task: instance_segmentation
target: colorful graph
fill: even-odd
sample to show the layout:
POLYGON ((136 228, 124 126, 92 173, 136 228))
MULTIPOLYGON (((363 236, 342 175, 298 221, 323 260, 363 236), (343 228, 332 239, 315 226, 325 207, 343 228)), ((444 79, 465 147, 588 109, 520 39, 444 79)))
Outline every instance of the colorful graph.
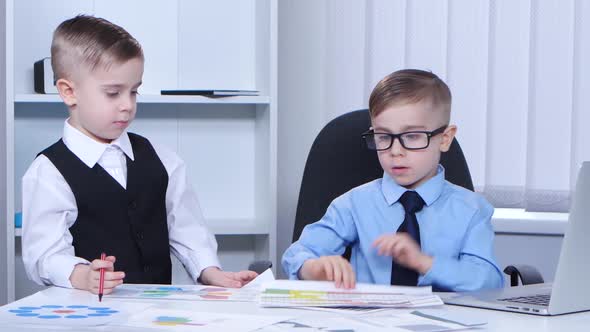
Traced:
POLYGON ((204 288, 200 290, 199 290, 197 295, 204 299, 219 300, 228 300, 233 294, 233 293, 224 288, 208 287, 209 288, 204 288))
POLYGON ((185 289, 178 287, 171 287, 165 286, 163 287, 158 287, 154 289, 148 289, 142 290, 140 294, 137 294, 141 297, 159 298, 168 297, 176 295, 190 295, 204 299, 215 300, 227 300, 233 294, 225 288, 209 287, 196 290, 185 289))
POLYGON ((177 326, 182 325, 199 326, 203 326, 207 324, 203 323, 191 323, 192 320, 186 317, 181 317, 163 316, 159 316, 152 322, 156 325, 163 326, 177 326))
POLYGON ((164 286, 162 287, 157 287, 153 289, 146 289, 142 290, 139 296, 144 297, 154 297, 159 298, 164 297, 168 297, 173 294, 179 294, 186 293, 186 291, 179 287, 164 286))
POLYGON ((356 290, 338 291, 304 290, 267 288, 260 294, 260 302, 262 306, 269 307, 277 306, 284 307, 306 306, 315 307, 349 307, 353 306, 358 307, 380 308, 391 307, 411 307, 429 305, 438 305, 442 303, 439 297, 435 295, 408 295, 396 293, 392 293, 364 292, 356 290))
POLYGON ((137 285, 121 285, 109 296, 115 298, 147 298, 177 300, 204 300, 221 301, 225 300, 232 301, 244 301, 251 302, 256 301, 259 293, 259 289, 249 289, 245 288, 239 289, 233 289, 221 287, 196 285, 186 285, 181 287, 175 286, 159 286, 137 285))
POLYGON ((13 314, 18 317, 26 317, 45 320, 68 319, 83 319, 95 317, 107 317, 120 312, 118 310, 114 310, 109 307, 97 307, 82 305, 62 305, 46 304, 48 305, 34 306, 23 306, 8 310, 8 312, 13 314))
POLYGON ((201 331, 205 332, 218 331, 226 331, 245 332, 254 331, 266 326, 288 319, 288 317, 241 314, 230 312, 206 312, 191 310, 183 310, 179 308, 169 309, 156 307, 152 307, 132 315, 126 322, 125 326, 142 328, 157 328, 161 330, 174 331, 189 331, 194 332, 201 331))

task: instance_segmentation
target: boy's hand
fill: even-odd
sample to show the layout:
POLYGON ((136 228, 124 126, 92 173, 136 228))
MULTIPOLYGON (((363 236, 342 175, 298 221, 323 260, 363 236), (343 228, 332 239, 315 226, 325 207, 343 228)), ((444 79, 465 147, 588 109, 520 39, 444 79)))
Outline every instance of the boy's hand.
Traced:
POLYGON ((423 254, 415 240, 406 233, 402 232, 401 233, 382 235, 373 242, 373 247, 377 247, 379 255, 385 255, 392 256, 396 262, 406 267, 414 270, 424 276, 432 266, 432 257, 423 254))
POLYGON ((70 281, 73 287, 78 289, 87 290, 98 295, 100 278, 100 268, 105 268, 103 294, 108 294, 112 293, 113 289, 123 283, 123 279, 125 276, 124 272, 114 271, 114 264, 117 259, 113 256, 107 256, 104 261, 99 259, 92 261, 90 265, 82 264, 76 265, 70 277, 70 281))
POLYGON ((248 283, 258 276, 257 272, 251 271, 228 272, 220 270, 218 267, 211 267, 206 268, 202 271, 199 279, 203 284, 217 286, 235 288, 240 288, 248 283))
POLYGON ((299 272, 301 279, 310 280, 321 280, 334 281, 337 288, 351 289, 355 287, 356 279, 355 274, 350 263, 346 259, 338 255, 333 256, 325 256, 315 259, 309 259, 305 261, 299 272))

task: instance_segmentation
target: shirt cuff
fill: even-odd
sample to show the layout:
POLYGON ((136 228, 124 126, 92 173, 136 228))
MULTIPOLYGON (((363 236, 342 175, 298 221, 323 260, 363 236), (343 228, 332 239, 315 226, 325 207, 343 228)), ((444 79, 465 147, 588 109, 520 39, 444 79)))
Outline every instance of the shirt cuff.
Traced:
POLYGON ((45 283, 67 288, 73 288, 70 279, 70 277, 76 265, 80 264, 89 265, 90 262, 82 258, 69 255, 55 255, 47 259, 45 265, 50 267, 46 271, 47 277, 42 279, 45 283))
POLYGON ((304 263, 308 260, 317 258, 317 256, 309 252, 302 251, 289 258, 285 259, 284 265, 287 271, 289 279, 294 280, 299 280, 299 272, 304 263))
POLYGON ((198 280, 203 270, 209 267, 217 267, 221 269, 221 265, 215 253, 211 253, 207 254, 201 254, 199 258, 191 254, 190 259, 192 264, 186 266, 186 268, 191 277, 194 282, 198 282, 198 280))
POLYGON ((427 272, 422 278, 419 284, 422 285, 430 285, 439 284, 438 280, 445 280, 445 273, 450 269, 452 270, 455 264, 456 264, 455 260, 442 257, 433 257, 433 262, 431 268, 427 272))

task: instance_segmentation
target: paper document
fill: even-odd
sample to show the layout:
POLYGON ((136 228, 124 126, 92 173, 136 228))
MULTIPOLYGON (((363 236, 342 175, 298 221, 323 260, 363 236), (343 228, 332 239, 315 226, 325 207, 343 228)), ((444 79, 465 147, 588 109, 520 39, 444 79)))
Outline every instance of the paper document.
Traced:
POLYGON ((303 281, 278 280, 264 284, 260 299, 260 305, 264 307, 338 307, 342 306, 349 307, 415 307, 439 305, 444 304, 439 296, 432 294, 431 286, 423 287, 410 287, 364 284, 358 283, 355 289, 348 290, 335 287, 333 282, 323 281, 303 281))
POLYGON ((264 327, 291 318, 282 316, 248 315, 229 313, 196 312, 186 310, 152 308, 132 316, 124 325, 132 327, 157 329, 173 331, 222 331, 245 332, 257 330, 264 327))
POLYGON ((298 307, 299 309, 317 311, 331 312, 336 313, 342 315, 364 315, 373 314, 387 310, 391 310, 391 308, 386 308, 364 307, 358 307, 350 306, 352 307, 345 306, 329 307, 307 306, 305 307, 298 307))
POLYGON ((251 288, 256 287, 261 289, 264 284, 270 282, 275 281, 275 278, 273 273, 271 269, 267 269, 253 280, 249 283, 246 285, 242 287, 245 288, 251 288))
POLYGON ((43 291, 7 305, 0 307, 0 331, 3 325, 20 326, 24 325, 59 326, 69 327, 98 326, 124 321, 132 314, 142 311, 151 306, 150 304, 136 303, 99 302, 97 296, 83 291, 58 288, 53 288, 43 291))
MULTIPOLYGON (((347 317, 300 317, 277 323, 259 330, 261 332, 286 332, 290 331, 297 332, 326 332, 330 331, 339 332, 349 332, 366 331, 377 332, 381 331, 386 332, 391 332, 393 331, 375 325, 351 319, 347 317)), ((409 331, 402 331, 405 332, 411 332, 409 331)))
POLYGON ((154 300, 162 299, 167 300, 211 301, 240 301, 251 302, 256 301, 260 291, 256 288, 244 288, 238 289, 222 287, 198 285, 154 285, 132 284, 123 284, 115 289, 112 293, 105 297, 112 299, 131 299, 154 300))
POLYGON ((379 332, 377 331, 396 332, 434 332, 462 330, 466 327, 461 325, 433 320, 411 314, 407 312, 400 313, 355 317, 300 317, 277 323, 271 326, 268 326, 260 330, 260 332, 279 332, 288 331, 301 332, 344 331, 349 332, 364 331, 379 332))
POLYGON ((394 314, 365 317, 355 317, 354 319, 358 321, 373 325, 377 328, 383 328, 389 331, 420 332, 436 332, 462 330, 466 329, 466 327, 462 325, 450 322, 445 322, 415 315, 411 313, 394 313, 394 314))
POLYGON ((437 320, 441 321, 454 323, 462 325, 468 327, 479 326, 487 324, 487 320, 482 316, 475 313, 456 312, 452 312, 446 309, 442 308, 430 308, 426 309, 421 309, 418 311, 413 311, 412 314, 423 317, 437 320))
POLYGON ((256 302, 260 293, 262 284, 274 280, 274 276, 271 270, 269 269, 242 288, 232 288, 202 285, 153 285, 131 284, 124 284, 116 288, 107 298, 134 299, 154 299, 177 300, 202 301, 231 301, 256 302))

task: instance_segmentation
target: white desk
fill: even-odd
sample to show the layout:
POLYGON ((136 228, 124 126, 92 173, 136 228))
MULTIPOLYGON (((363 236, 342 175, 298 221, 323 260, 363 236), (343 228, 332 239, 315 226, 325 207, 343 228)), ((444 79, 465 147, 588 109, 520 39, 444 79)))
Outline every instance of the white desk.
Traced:
MULTIPOLYGON (((550 317, 545 317, 522 314, 454 306, 445 306, 449 311, 467 313, 477 313, 487 318, 488 324, 482 328, 472 329, 474 331, 514 331, 525 332, 529 331, 542 332, 547 331, 556 332, 590 331, 590 312, 581 313, 550 317)), ((161 308, 174 308, 207 312, 228 312, 245 314, 272 315, 299 317, 334 317, 336 313, 294 309, 260 308, 257 304, 248 302, 180 301, 153 300, 149 302, 161 308)), ((36 327, 14 326, 0 326, 0 331, 36 332, 45 331, 64 331, 64 328, 36 327)), ((75 328, 74 331, 119 331, 126 332, 145 331, 145 329, 123 327, 104 326, 92 328, 75 328)), ((106 305, 111 301, 120 301, 112 300, 105 296, 102 303, 106 305)), ((87 293, 88 300, 96 301, 94 296, 87 293)), ((376 315, 382 315, 387 313, 382 311, 376 315)), ((80 291, 62 290, 70 292, 78 292, 80 291)), ((273 328, 259 330, 268 331, 273 328)))

